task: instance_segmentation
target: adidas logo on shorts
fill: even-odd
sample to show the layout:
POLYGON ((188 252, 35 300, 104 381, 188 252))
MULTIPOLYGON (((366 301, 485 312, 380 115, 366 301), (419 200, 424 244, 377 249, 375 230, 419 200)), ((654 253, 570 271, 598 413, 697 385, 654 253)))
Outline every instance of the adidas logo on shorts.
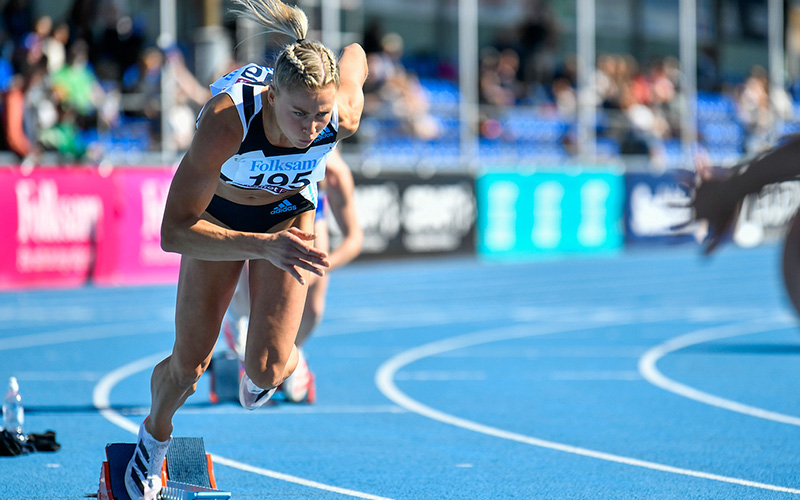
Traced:
POLYGON ((294 204, 293 204, 287 200, 284 200, 269 213, 273 215, 290 211, 298 209, 294 204))

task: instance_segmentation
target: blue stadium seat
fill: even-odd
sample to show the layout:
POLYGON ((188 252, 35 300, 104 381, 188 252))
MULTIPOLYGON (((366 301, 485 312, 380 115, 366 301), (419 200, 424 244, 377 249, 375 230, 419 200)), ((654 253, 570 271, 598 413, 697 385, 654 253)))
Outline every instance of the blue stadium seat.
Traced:
POLYGON ((725 121, 735 119, 736 109, 733 99, 729 96, 713 92, 699 92, 697 98, 697 111, 698 121, 702 123, 709 122, 725 121))
POLYGON ((700 124, 700 130, 703 142, 708 145, 720 146, 719 145, 730 147, 740 148, 744 139, 744 131, 739 123, 731 121, 713 122, 700 124))

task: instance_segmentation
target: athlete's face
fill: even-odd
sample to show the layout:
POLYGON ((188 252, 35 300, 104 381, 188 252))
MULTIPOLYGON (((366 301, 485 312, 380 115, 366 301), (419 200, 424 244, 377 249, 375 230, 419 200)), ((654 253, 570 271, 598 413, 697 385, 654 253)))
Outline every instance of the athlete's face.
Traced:
POLYGON ((311 91, 301 88, 274 92, 270 90, 270 102, 274 109, 277 123, 283 135, 292 147, 303 149, 310 145, 330 122, 336 96, 336 87, 332 84, 315 91, 311 91))

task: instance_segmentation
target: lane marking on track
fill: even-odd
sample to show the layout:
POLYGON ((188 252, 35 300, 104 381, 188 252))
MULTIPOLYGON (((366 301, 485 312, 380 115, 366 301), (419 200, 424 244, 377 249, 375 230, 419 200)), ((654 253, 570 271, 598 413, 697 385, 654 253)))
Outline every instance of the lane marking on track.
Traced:
MULTIPOLYGON (((139 425, 128 419, 115 410, 110 408, 110 393, 117 384, 128 377, 152 367, 171 353, 169 352, 161 352, 132 362, 122 366, 105 375, 95 387, 93 391, 93 404, 98 409, 102 416, 114 424, 136 435, 139 425)), ((216 463, 240 470, 299 485, 367 500, 394 500, 388 498, 326 484, 239 462, 216 454, 212 454, 212 460, 216 463)))
POLYGON ((644 379, 658 387, 681 396, 698 402, 762 419, 791 425, 800 426, 800 418, 748 405, 707 393, 668 378, 659 371, 656 365, 659 360, 669 354, 685 348, 711 341, 750 334, 767 332, 777 328, 787 326, 786 322, 766 324, 762 321, 716 327, 704 329, 676 337, 649 350, 639 360, 639 371, 644 379))
MULTIPOLYGON (((375 382, 379 390, 389 399, 400 406, 427 418, 458 427, 490 436, 534 446, 636 467, 773 491, 800 495, 800 489, 796 489, 672 466, 604 452, 541 439, 482 424, 442 412, 413 399, 399 389, 395 383, 395 373, 416 361, 460 349, 488 343, 558 333, 587 328, 587 325, 545 329, 540 326, 521 325, 521 327, 489 330, 453 337, 425 344, 402 352, 383 363, 376 372, 375 382)), ((604 323, 602 327, 613 326, 604 323)))

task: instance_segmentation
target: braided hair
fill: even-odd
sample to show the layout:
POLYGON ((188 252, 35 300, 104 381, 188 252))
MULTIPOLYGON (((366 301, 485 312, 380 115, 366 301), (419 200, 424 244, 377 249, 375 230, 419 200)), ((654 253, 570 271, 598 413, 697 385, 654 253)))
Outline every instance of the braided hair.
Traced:
POLYGON ((289 40, 278 55, 274 68, 272 87, 277 93, 299 85, 311 91, 319 90, 332 83, 338 88, 339 84, 339 71, 336 58, 332 51, 319 42, 305 40, 308 29, 308 18, 300 8, 288 6, 279 0, 232 0, 241 7, 237 12, 264 26, 267 31, 289 40))

